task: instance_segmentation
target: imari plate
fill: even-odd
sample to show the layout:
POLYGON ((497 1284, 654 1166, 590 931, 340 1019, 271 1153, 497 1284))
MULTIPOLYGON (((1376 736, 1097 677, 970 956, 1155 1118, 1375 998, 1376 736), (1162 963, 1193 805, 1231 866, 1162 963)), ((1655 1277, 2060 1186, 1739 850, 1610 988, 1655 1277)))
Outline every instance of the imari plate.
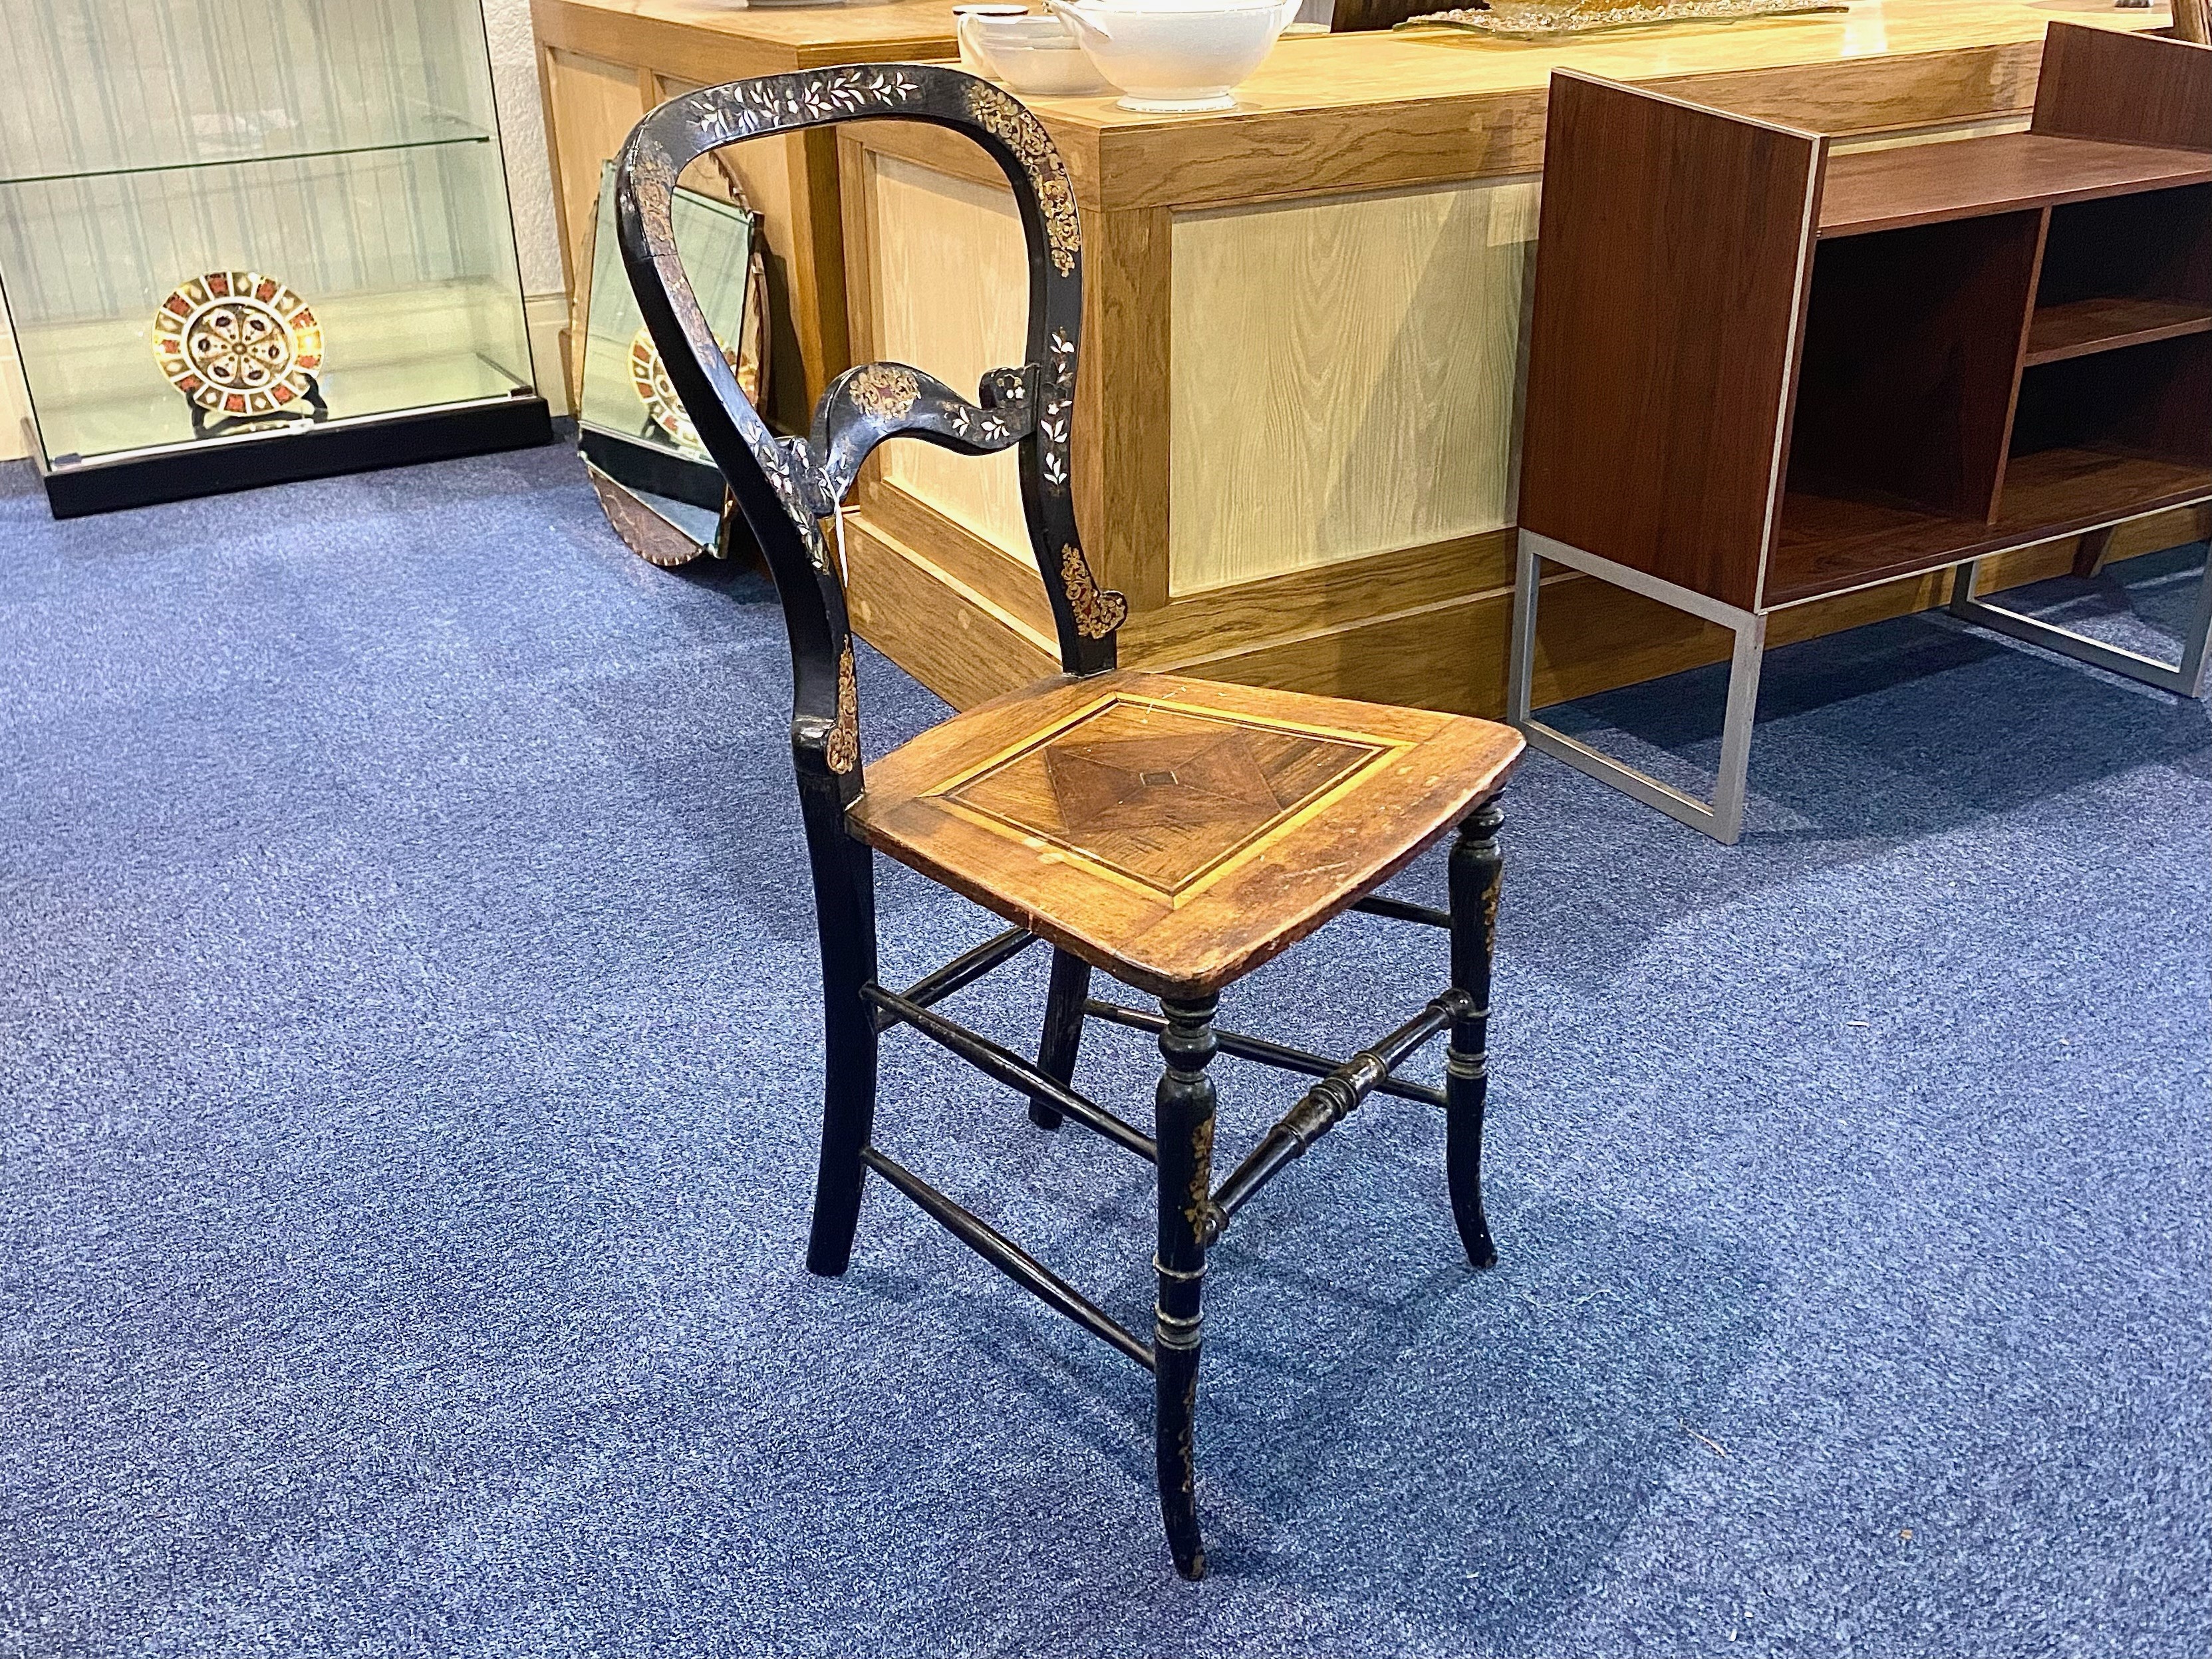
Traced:
MULTIPOLYGON (((652 422, 682 447, 702 453, 704 447, 671 381, 648 329, 641 325, 630 343, 629 361, 633 385, 652 422)), ((726 345, 722 355, 734 373, 739 368, 737 356, 726 345)))
POLYGON ((154 316, 154 349, 163 373, 177 389, 201 408, 222 415, 248 417, 288 412, 291 404, 308 398, 324 356, 323 331, 306 301, 276 278, 251 271, 215 271, 188 280, 164 298, 154 316))

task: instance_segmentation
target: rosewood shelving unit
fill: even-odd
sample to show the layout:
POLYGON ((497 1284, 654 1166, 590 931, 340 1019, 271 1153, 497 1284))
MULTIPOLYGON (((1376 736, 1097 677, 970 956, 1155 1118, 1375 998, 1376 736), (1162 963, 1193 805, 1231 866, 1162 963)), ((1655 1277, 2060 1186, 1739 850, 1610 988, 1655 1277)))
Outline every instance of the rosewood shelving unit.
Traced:
POLYGON ((1510 696, 1511 717, 1536 746, 1726 842, 1738 838, 1766 617, 1777 611, 1910 575, 1954 568, 1952 611, 1968 620, 2189 696, 2202 695, 2212 596, 2209 575, 2178 666, 2128 653, 1974 597, 1979 559, 2212 497, 2212 49, 2164 37, 2052 23, 2029 131, 1831 155, 1825 137, 1562 70, 1553 76, 1530 354, 1510 696), (1539 572, 1548 559, 1729 628, 1735 637, 1719 772, 1711 802, 1698 800, 1531 717, 1539 572))

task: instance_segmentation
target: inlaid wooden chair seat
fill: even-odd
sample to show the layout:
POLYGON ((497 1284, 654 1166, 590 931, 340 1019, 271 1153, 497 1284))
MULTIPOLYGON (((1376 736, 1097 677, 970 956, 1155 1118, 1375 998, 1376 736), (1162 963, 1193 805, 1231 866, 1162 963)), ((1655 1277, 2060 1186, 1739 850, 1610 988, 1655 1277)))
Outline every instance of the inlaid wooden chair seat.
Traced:
POLYGON ((1032 1294, 1153 1374, 1156 1468, 1162 1519, 1176 1570, 1194 1579, 1206 1571, 1196 1487, 1194 1417, 1207 1255, 1241 1209, 1372 1095, 1422 1102, 1443 1114, 1443 1187, 1467 1261, 1480 1269, 1496 1260, 1480 1190, 1492 951, 1502 866, 1495 796, 1522 744, 1511 728, 1455 716, 1120 670, 1115 650, 1127 603, 1092 571, 1076 519, 1081 228, 1072 181, 1043 125, 1005 91, 949 67, 851 65, 710 88, 664 103, 631 133, 617 173, 617 220, 623 261, 665 369, 773 574, 793 645, 792 750, 814 886, 823 973, 824 1116, 806 1266, 823 1276, 848 1271, 871 1176, 908 1199, 1032 1294), (744 399, 684 271, 670 212, 675 180, 703 154, 738 141, 855 118, 924 121, 964 135, 996 164, 1013 194, 1027 245, 1030 290, 1024 362, 984 374, 973 401, 916 367, 880 362, 848 369, 826 389, 805 439, 774 434, 744 399), (877 446, 896 438, 976 457, 1018 447, 1024 514, 1066 672, 960 714, 867 765, 842 566, 823 531, 877 446), (950 1050, 1010 1091, 1042 1130, 1074 1123, 1158 1168, 1153 1309, 1140 1335, 893 1155, 905 1119, 878 1109, 883 1040, 918 1036, 950 1050), (1399 920, 1438 949, 1424 1002, 1339 1059, 1216 1026, 1218 993, 1278 952, 1351 908, 1399 920), (873 858, 878 849, 1016 924, 900 990, 879 983, 873 858), (1035 1062, 945 1015, 938 1005, 1042 939, 1054 947, 1035 1062), (1283 1116, 1217 1182, 1212 1060, 1224 1052, 1309 1080, 1283 1116), (1077 1090, 1075 1073, 1087 1018, 1156 1033, 1164 1064, 1146 1127, 1077 1090), (1456 829, 1446 869, 1449 910, 1411 904, 1372 891, 1426 846, 1456 829), (1445 1038, 1442 1086, 1394 1075, 1419 1048, 1445 1038), (1156 1011, 1091 994, 1098 972, 1159 997, 1156 1011))
POLYGON ((1163 998, 1217 992, 1308 933, 1431 845, 1494 791, 1522 746, 1509 727, 1449 714, 1126 671, 1046 679, 963 712, 871 764, 848 822, 869 844, 1130 984, 1163 998))

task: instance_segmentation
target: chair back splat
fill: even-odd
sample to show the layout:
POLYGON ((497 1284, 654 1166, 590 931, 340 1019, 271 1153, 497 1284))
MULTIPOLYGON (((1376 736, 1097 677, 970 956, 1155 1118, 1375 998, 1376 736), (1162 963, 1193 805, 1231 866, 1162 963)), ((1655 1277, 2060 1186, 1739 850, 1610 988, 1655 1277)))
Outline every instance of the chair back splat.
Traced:
POLYGON ((912 64, 859 65, 764 77, 688 93, 653 110, 630 135, 617 167, 617 222, 622 253, 648 329, 702 442, 721 469, 768 562, 786 614, 794 667, 793 741, 803 782, 816 769, 836 780, 842 803, 861 790, 851 635, 841 575, 822 532, 870 453, 886 439, 906 434, 971 457, 1019 446, 1021 490, 1028 527, 1055 623, 1063 670, 1081 676, 1112 668, 1125 601, 1095 583, 1074 523, 1070 450, 1081 325, 1080 229, 1071 179, 1040 122, 1005 91, 956 70, 912 64), (696 301, 676 246, 670 208, 677 178, 702 154, 749 139, 863 118, 912 120, 953 129, 972 139, 997 163, 1012 187, 1027 240, 1030 290, 1024 363, 986 373, 972 402, 918 368, 878 362, 847 370, 825 390, 807 440, 775 437, 743 396, 696 301))

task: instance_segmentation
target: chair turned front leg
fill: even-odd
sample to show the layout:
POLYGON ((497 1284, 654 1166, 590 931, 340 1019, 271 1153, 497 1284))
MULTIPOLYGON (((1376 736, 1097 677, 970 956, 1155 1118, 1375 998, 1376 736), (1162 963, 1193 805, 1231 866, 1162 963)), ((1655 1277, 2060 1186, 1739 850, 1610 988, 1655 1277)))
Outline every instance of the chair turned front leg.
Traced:
POLYGON ((1156 1395, 1156 1462, 1161 1511, 1176 1569, 1186 1579, 1200 1579, 1206 1565, 1196 1508, 1194 1420, 1201 1334, 1201 1297, 1206 1254, 1198 1230, 1211 1204, 1215 1093, 1205 1068, 1217 1050, 1212 1025, 1217 999, 1208 996, 1189 1000, 1162 1000, 1167 1024, 1158 1041, 1167 1066, 1157 1092, 1156 1135, 1158 1154, 1158 1295, 1154 1338, 1156 1395))
MULTIPOLYGON (((1063 1085, 1071 1085, 1085 1021, 1085 1006, 1089 994, 1091 971, 1089 963, 1063 950, 1053 951, 1046 1014, 1038 1053, 1038 1068, 1063 1085)), ((1043 1129, 1058 1129, 1063 1115, 1048 1101, 1032 1096, 1028 1112, 1032 1121, 1043 1129)))
POLYGON ((1451 1025, 1445 1062, 1448 1186, 1455 1221, 1470 1261, 1480 1269, 1494 1266, 1498 1255, 1485 1218, 1480 1182, 1481 1146, 1486 1096, 1486 1034, 1498 908, 1504 864, 1495 837, 1504 815, 1495 802, 1484 804, 1462 823, 1449 858, 1452 983, 1472 999, 1473 1012, 1451 1025))

